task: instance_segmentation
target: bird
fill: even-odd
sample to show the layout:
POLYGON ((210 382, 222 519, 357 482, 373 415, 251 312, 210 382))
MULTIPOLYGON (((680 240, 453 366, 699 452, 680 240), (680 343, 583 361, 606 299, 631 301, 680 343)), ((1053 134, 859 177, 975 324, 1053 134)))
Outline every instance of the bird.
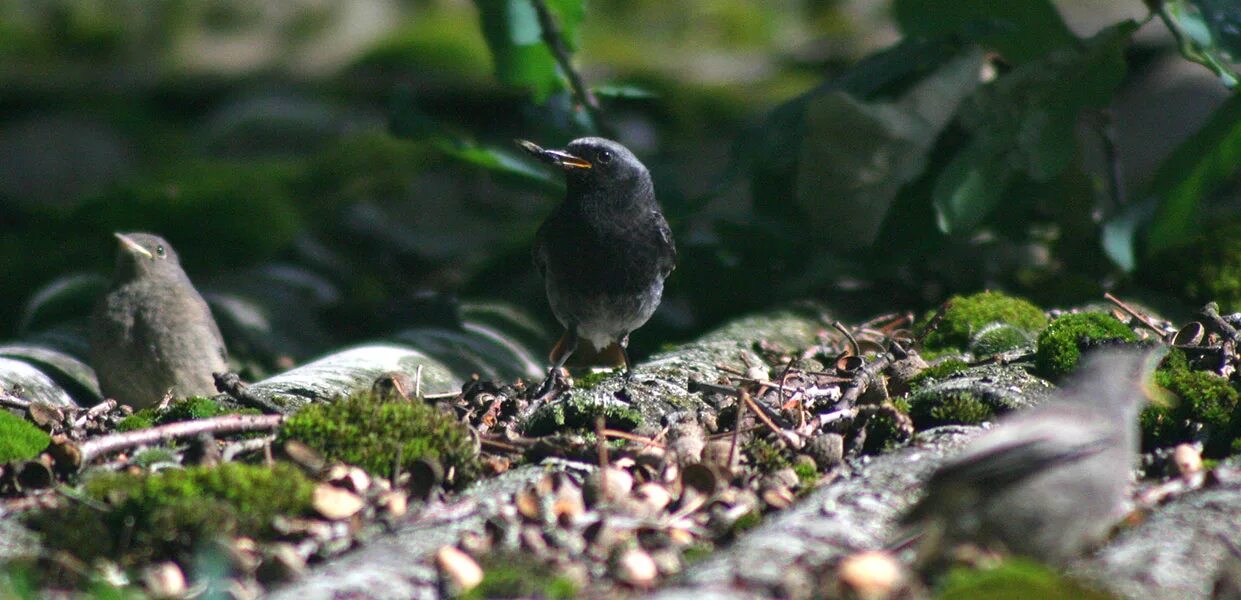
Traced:
POLYGON ((628 350, 629 334, 644 325, 660 305, 665 281, 675 268, 677 253, 671 230, 657 201, 651 177, 646 167, 629 149, 617 142, 597 136, 575 139, 562 150, 545 149, 530 141, 518 140, 519 145, 538 158, 565 171, 566 191, 563 201, 554 209, 538 229, 533 246, 533 261, 544 282, 547 299, 564 332, 550 353, 551 370, 545 383, 554 380, 572 356, 576 363, 623 366, 627 381, 633 374, 628 350))
POLYGON ((1145 381, 1165 350, 1099 349, 1087 355, 1077 373, 1063 388, 1062 397, 1000 419, 994 428, 978 436, 934 471, 925 485, 925 496, 902 517, 903 536, 917 535, 917 563, 926 566, 951 558, 955 549, 970 548, 984 552, 1001 551, 1030 558, 1060 566, 1105 540, 1114 525, 1131 509, 1129 491, 1139 451, 1138 414, 1149 398, 1145 381))
POLYGON ((223 338, 207 304, 184 271, 172 246, 159 236, 148 233, 115 233, 119 244, 112 283, 97 305, 91 317, 91 361, 104 396, 136 409, 154 405, 170 393, 173 397, 210 396, 216 394, 213 373, 227 373, 227 353, 223 338))

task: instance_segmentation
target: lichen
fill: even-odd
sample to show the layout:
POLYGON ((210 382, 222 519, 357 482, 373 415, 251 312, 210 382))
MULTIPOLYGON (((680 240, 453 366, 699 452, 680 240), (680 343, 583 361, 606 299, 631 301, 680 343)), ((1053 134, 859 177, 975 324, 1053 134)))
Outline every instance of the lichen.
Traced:
POLYGON ((1188 442, 1200 434, 1196 430, 1201 425, 1206 436, 1203 453, 1211 457, 1226 457, 1231 451, 1233 442, 1241 430, 1241 413, 1238 408, 1241 403, 1241 395, 1227 379, 1210 372, 1192 369, 1184 352, 1172 349, 1155 375, 1155 382, 1177 397, 1169 404, 1153 404, 1144 409, 1141 418, 1144 448, 1150 449, 1188 442))
POLYGON ((597 419, 603 416, 606 427, 628 431, 634 429, 642 423, 641 413, 634 406, 618 401, 597 401, 588 394, 573 394, 566 398, 548 403, 536 410, 525 423, 524 429, 527 434, 533 436, 547 435, 568 430, 593 430, 597 419))
POLYGON ((48 434, 26 420, 16 416, 6 410, 0 410, 0 463, 31 459, 35 457, 47 447, 50 441, 48 434))
POLYGON ((1111 596, 1085 586, 1045 566, 1027 560, 1010 559, 992 568, 982 569, 959 567, 952 569, 942 580, 935 596, 939 600, 971 600, 983 598, 996 599, 1041 599, 1074 598, 1084 600, 1107 600, 1111 596))
MULTIPOLYGON (((922 348, 933 352, 954 349, 965 350, 973 338, 986 327, 995 323, 1007 324, 1033 336, 1047 326, 1047 318, 1042 310, 1027 301, 998 292, 986 291, 968 296, 954 296, 948 302, 948 306, 934 331, 926 335, 922 348)), ((931 313, 920 322, 919 328, 928 327, 931 313)))
POLYGON ((295 467, 281 462, 271 467, 231 463, 216 466, 166 470, 151 474, 112 473, 95 477, 84 484, 82 494, 88 501, 70 502, 62 508, 37 512, 29 516, 26 523, 41 535, 48 549, 64 551, 85 562, 105 557, 127 568, 167 557, 185 559, 202 543, 222 535, 246 536, 261 540, 273 537, 272 521, 277 515, 298 516, 309 514, 314 484, 295 467))
POLYGON ((330 402, 308 405, 286 420, 279 430, 278 441, 297 440, 313 448, 329 461, 339 461, 361 467, 373 475, 384 477, 390 476, 399 455, 402 468, 406 471, 423 459, 438 459, 446 473, 452 467, 456 475, 451 485, 458 486, 471 480, 478 474, 479 462, 469 431, 452 414, 423 403, 398 400, 386 401, 369 392, 363 392, 330 402))
POLYGON ((1061 316, 1048 325, 1039 337, 1036 353, 1036 367, 1039 373, 1050 378, 1058 378, 1068 374, 1076 369, 1082 350, 1102 342, 1135 342, 1139 339, 1130 328, 1109 314, 1088 312, 1061 316))

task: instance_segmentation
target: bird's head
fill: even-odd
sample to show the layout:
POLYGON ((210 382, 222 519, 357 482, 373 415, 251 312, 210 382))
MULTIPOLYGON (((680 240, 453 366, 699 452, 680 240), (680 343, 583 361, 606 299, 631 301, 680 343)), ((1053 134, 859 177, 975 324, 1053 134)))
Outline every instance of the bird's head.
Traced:
POLYGON ((626 198, 653 197, 652 185, 648 170, 629 149, 617 142, 600 137, 587 137, 573 140, 562 150, 545 149, 529 141, 519 140, 519 144, 527 151, 544 161, 554 165, 565 171, 570 194, 593 196, 601 193, 626 198))
POLYGON ((119 243, 116 265, 118 278, 127 278, 149 273, 179 269, 179 259, 169 243, 157 235, 146 233, 118 233, 114 234, 119 243))

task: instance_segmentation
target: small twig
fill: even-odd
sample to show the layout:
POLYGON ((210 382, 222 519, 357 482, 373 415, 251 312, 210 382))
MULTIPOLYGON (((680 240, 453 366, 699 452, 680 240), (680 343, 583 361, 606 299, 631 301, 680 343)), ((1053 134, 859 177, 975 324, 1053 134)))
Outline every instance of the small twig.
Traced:
POLYGON ((748 392, 744 390, 740 390, 740 397, 743 403, 748 404, 759 420, 767 427, 779 438, 794 444, 797 442, 790 433, 776 426, 767 416, 760 405, 752 398, 748 392))
POLYGON ((112 399, 108 399, 92 407, 86 411, 79 417, 75 420, 73 424, 75 428, 82 427, 89 421, 102 415, 116 408, 117 402, 112 399))
POLYGON ((947 311, 951 307, 952 301, 950 300, 943 303, 932 316, 925 326, 919 331, 914 332, 914 339, 915 345, 919 347, 923 340, 931 333, 936 330, 947 311))
POLYGON ((607 429, 601 429, 603 435, 609 438, 622 439, 638 443, 642 443, 648 446, 654 446, 662 449, 666 447, 665 445, 649 438, 622 431, 607 429))
POLYGON ((600 129, 602 122, 598 101, 585 84, 582 78, 572 65, 567 46, 564 41, 562 31, 544 0, 531 0, 539 21, 542 32, 542 39, 560 67, 569 83, 574 95, 585 110, 592 129, 596 131, 600 129))
POLYGON ((856 339, 846 327, 838 321, 834 321, 832 325, 845 336, 849 343, 850 352, 855 356, 861 356, 860 346, 856 339))
POLYGON ((595 420, 596 445, 598 454, 600 479, 600 487, 604 501, 608 501, 608 470, 609 464, 605 432, 605 418, 601 416, 595 420))
POLYGON ((227 395, 242 405, 257 409, 266 414, 283 414, 284 411, 267 400, 254 395, 247 389, 247 385, 242 381, 237 373, 228 372, 224 373, 212 373, 217 391, 227 395))
POLYGON ((833 410, 854 406, 861 394, 867 390, 878 374, 889 366, 892 360, 891 355, 886 353, 859 369, 851 386, 844 391, 840 399, 833 406, 833 410))
POLYGON ((6 392, 0 391, 0 405, 25 410, 29 409, 31 402, 10 394, 6 392))
POLYGON ((1221 317, 1218 311, 1218 305, 1214 302, 1210 302, 1199 311, 1199 316, 1203 318, 1206 325, 1230 342, 1235 345, 1241 336, 1238 332, 1238 330, 1221 317))
POLYGON ((1168 333, 1155 325, 1149 318, 1114 296, 1110 293, 1105 293, 1103 297, 1123 311, 1160 336, 1161 340, 1168 333))
POLYGON ((99 437, 78 445, 78 466, 88 464, 95 458, 115 451, 188 437, 193 437, 204 433, 219 434, 272 430, 283 422, 285 415, 255 415, 231 414, 217 417, 173 423, 151 428, 99 437))
POLYGON ((743 421, 743 417, 748 404, 742 400, 738 405, 736 420, 730 446, 728 465, 730 470, 734 470, 736 466, 738 443, 743 421))
POLYGON ((222 461, 227 462, 234 460, 236 456, 247 453, 262 450, 274 442, 276 436, 270 435, 258 438, 248 439, 228 444, 221 453, 221 457, 222 461))
POLYGON ((421 388, 423 368, 423 364, 418 364, 416 370, 414 382, 414 397, 425 401, 425 397, 421 394, 421 388))
POLYGON ((481 445, 486 446, 506 452, 515 453, 521 453, 525 451, 525 448, 512 444, 498 440, 480 437, 480 441, 481 445))

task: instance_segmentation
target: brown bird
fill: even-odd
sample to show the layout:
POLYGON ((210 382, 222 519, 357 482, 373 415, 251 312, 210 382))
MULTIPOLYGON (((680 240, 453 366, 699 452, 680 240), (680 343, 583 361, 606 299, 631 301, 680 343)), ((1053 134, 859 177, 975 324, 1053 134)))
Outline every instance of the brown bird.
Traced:
POLYGON ((169 392, 175 397, 208 396, 216 394, 213 373, 228 371, 224 341, 208 307, 183 270, 172 247, 160 237, 145 233, 116 234, 120 243, 112 286, 101 300, 92 316, 91 331, 92 363, 104 395, 135 408, 142 408, 159 402, 169 392))

